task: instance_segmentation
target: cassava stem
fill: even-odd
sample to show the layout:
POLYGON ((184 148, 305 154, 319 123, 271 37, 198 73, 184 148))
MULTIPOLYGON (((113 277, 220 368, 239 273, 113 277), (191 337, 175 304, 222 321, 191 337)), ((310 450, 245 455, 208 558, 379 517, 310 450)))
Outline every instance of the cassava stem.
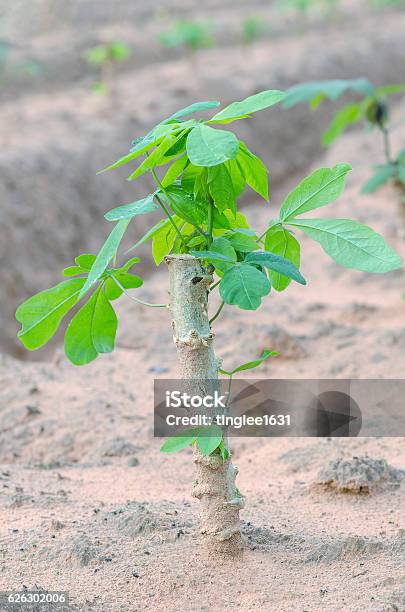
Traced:
MULTIPOLYGON (((218 377, 219 362, 215 355, 213 344, 214 336, 210 327, 207 310, 208 285, 212 282, 212 278, 204 269, 198 259, 186 254, 166 256, 165 260, 169 267, 170 285, 170 308, 172 315, 173 336, 177 351, 180 373, 185 385, 190 393, 211 393, 219 386, 218 377)), ((205 458, 195 446, 194 451, 194 461, 196 465, 196 478, 193 489, 192 495, 200 500, 200 524, 203 544, 209 555, 233 556, 241 554, 243 546, 240 528, 239 512, 244 503, 235 485, 237 469, 228 458, 225 462, 220 455, 215 453, 205 458)))

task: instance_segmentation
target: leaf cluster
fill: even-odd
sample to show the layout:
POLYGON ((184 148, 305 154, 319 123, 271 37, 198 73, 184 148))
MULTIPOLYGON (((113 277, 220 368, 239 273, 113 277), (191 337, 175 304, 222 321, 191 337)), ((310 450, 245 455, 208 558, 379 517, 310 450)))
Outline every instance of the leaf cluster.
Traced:
POLYGON ((129 224, 139 216, 161 211, 163 218, 140 237, 130 250, 150 241, 155 264, 159 265, 169 253, 189 253, 214 270, 222 303, 256 311, 271 290, 284 291, 292 281, 304 286, 306 282, 300 270, 301 248, 295 232, 300 231, 319 243, 326 253, 343 266, 370 272, 382 273, 401 267, 401 259, 385 242, 383 238, 368 227, 349 219, 306 218, 302 215, 332 203, 342 194, 350 167, 347 163, 316 170, 286 196, 275 219, 274 213, 263 233, 250 226, 246 218, 238 209, 238 199, 248 186, 268 203, 269 188, 267 166, 227 126, 286 100, 289 96, 278 90, 262 91, 218 110, 219 101, 198 102, 176 112, 152 128, 146 135, 135 140, 129 152, 102 171, 131 164, 128 180, 132 182, 147 172, 155 182, 155 191, 140 200, 112 208, 104 217, 115 225, 97 256, 78 256, 76 265, 65 270, 65 274, 73 274, 74 278, 32 297, 17 310, 16 318, 23 325, 18 335, 26 347, 32 350, 40 347, 52 337, 62 319, 78 301, 91 292, 88 302, 73 317, 65 335, 65 350, 72 363, 82 364, 113 348, 117 324, 111 302, 128 289, 139 287, 143 281, 128 272, 137 259, 130 260, 120 268, 109 268, 129 224), (215 114, 208 119, 195 118, 196 114, 215 109, 215 114))

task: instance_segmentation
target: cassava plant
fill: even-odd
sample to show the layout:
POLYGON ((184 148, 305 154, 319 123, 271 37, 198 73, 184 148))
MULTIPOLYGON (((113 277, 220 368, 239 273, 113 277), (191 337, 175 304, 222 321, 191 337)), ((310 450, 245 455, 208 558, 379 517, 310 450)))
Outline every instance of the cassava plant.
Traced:
POLYGON ((346 104, 335 112, 332 122, 322 136, 322 141, 325 146, 329 146, 349 127, 357 123, 363 123, 369 128, 376 129, 381 133, 382 151, 384 162, 374 167, 374 174, 362 188, 362 193, 372 193, 389 181, 394 182, 405 192, 405 148, 394 155, 391 140, 393 127, 390 123, 390 110, 388 102, 388 97, 405 92, 405 84, 391 84, 376 88, 366 77, 352 80, 334 80, 303 83, 290 88, 283 103, 286 108, 292 107, 299 103, 309 103, 314 110, 325 100, 335 101, 345 94, 351 93, 359 96, 360 100, 346 104))
POLYGON ((204 22, 190 21, 180 19, 175 22, 170 30, 159 34, 159 40, 166 48, 174 48, 185 47, 190 54, 194 55, 198 50, 211 47, 215 44, 212 35, 212 25, 204 22))
POLYGON ((104 43, 91 48, 86 52, 85 57, 88 63, 99 71, 100 76, 99 81, 93 84, 92 89, 95 93, 102 94, 112 95, 113 91, 114 75, 115 67, 117 63, 123 62, 129 58, 131 54, 131 48, 125 42, 119 41, 111 41, 113 42, 104 43))
MULTIPOLYGON (((281 102, 286 97, 282 91, 272 90, 259 93, 225 107, 209 119, 189 118, 219 106, 219 102, 200 102, 176 112, 134 142, 130 152, 104 170, 140 162, 136 168, 131 168, 130 182, 149 172, 155 184, 154 191, 142 199, 113 208, 104 217, 115 225, 98 254, 82 254, 62 274, 69 279, 31 297, 17 309, 16 316, 21 325, 18 336, 27 349, 39 349, 53 336, 63 318, 80 303, 66 330, 64 344, 66 355, 73 364, 84 365, 113 350, 118 322, 112 303, 124 294, 148 306, 166 306, 144 303, 127 290, 142 286, 142 279, 131 271, 140 259, 133 257, 117 265, 119 244, 130 224, 136 230, 136 217, 161 210, 162 219, 135 242, 134 250, 150 240, 155 265, 165 262, 169 272, 172 327, 181 376, 184 381, 198 381, 198 391, 217 385, 219 372, 232 377, 235 373, 257 366, 275 353, 266 350, 260 358, 229 371, 222 368, 214 350, 214 328, 225 306, 256 311, 273 288, 277 293, 286 290, 292 280, 304 286, 306 282, 300 271, 300 244, 295 233, 300 231, 319 243, 326 253, 341 265, 367 272, 384 273, 402 267, 401 259, 379 234, 354 220, 309 217, 305 214, 331 203, 342 194, 350 165, 343 163, 331 168, 320 168, 308 176, 287 195, 279 210, 269 205, 268 176, 265 164, 232 132, 221 128, 281 102), (264 228, 252 228, 238 208, 238 199, 248 185, 259 195, 268 209, 269 220, 264 228), (215 312, 210 312, 210 300, 218 292, 220 303, 215 312)), ((235 483, 236 469, 233 465, 226 435, 215 425, 188 431, 183 436, 168 438, 161 450, 171 452, 192 445, 197 472, 193 495, 201 500, 201 532, 208 551, 225 555, 236 555, 242 550, 239 516, 244 500, 235 483)))

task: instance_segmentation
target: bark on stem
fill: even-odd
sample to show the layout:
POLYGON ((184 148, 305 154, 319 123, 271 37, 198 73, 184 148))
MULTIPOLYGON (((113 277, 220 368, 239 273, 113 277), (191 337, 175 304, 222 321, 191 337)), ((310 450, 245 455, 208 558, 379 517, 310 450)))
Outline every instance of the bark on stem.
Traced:
MULTIPOLYGON (((181 378, 192 387, 189 391, 196 393, 212 393, 218 386, 218 372, 219 362, 215 355, 213 344, 214 337, 209 324, 207 305, 208 297, 208 288, 213 279, 204 269, 199 260, 188 254, 166 256, 165 260, 169 267, 170 283, 170 307, 172 315, 173 338, 177 351, 181 378)), ((194 452, 194 461, 196 465, 196 478, 193 489, 192 495, 200 500, 200 524, 203 544, 209 555, 234 556, 241 554, 243 546, 240 530, 239 510, 243 507, 244 502, 235 484, 237 469, 229 459, 224 462, 218 453, 205 458, 195 447, 194 452)))

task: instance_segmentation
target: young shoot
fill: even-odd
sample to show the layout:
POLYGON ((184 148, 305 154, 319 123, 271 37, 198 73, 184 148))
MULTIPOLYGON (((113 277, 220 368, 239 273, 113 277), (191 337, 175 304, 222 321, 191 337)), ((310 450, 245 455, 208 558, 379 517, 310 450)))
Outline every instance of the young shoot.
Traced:
MULTIPOLYGON (((128 164, 130 182, 147 173, 155 182, 153 192, 136 201, 118 206, 106 213, 105 218, 114 225, 99 253, 78 255, 74 264, 63 271, 64 281, 31 297, 17 309, 16 317, 22 326, 17 336, 28 350, 36 350, 49 341, 65 317, 70 317, 64 340, 66 357, 75 365, 84 365, 113 350, 118 323, 113 304, 119 298, 139 289, 144 281, 131 271, 139 261, 137 256, 119 264, 119 246, 126 231, 132 230, 136 240, 133 251, 149 241, 156 266, 166 263, 169 272, 171 325, 182 380, 193 396, 196 388, 212 392, 217 389, 219 373, 231 378, 237 373, 256 367, 276 353, 266 349, 258 360, 245 363, 231 370, 224 370, 214 352, 214 331, 223 313, 235 307, 250 311, 265 306, 293 282, 304 288, 307 282, 300 270, 301 258, 300 232, 319 243, 325 253, 340 265, 370 273, 385 273, 403 266, 400 257, 375 230, 352 219, 317 217, 315 211, 335 202, 343 193, 350 166, 344 163, 318 169, 305 178, 285 197, 278 209, 270 203, 267 165, 229 127, 287 99, 283 91, 268 89, 220 109, 218 101, 198 102, 180 110, 158 123, 145 135, 134 141, 129 152, 107 167, 104 172, 128 164), (239 198, 247 188, 255 192, 269 213, 264 227, 251 227, 239 209, 239 198), (137 218, 160 210, 161 219, 142 236, 137 236, 137 218), (210 298, 213 291, 220 293, 220 307, 209 316, 210 298), (207 110, 212 113, 208 120, 200 115, 207 110)), ((211 553, 235 556, 242 548, 239 514, 245 500, 235 483, 237 470, 232 464, 226 432, 214 424, 206 428, 197 428, 166 441, 161 450, 171 452, 192 446, 197 473, 192 495, 203 501, 200 526, 204 543, 211 553)))

